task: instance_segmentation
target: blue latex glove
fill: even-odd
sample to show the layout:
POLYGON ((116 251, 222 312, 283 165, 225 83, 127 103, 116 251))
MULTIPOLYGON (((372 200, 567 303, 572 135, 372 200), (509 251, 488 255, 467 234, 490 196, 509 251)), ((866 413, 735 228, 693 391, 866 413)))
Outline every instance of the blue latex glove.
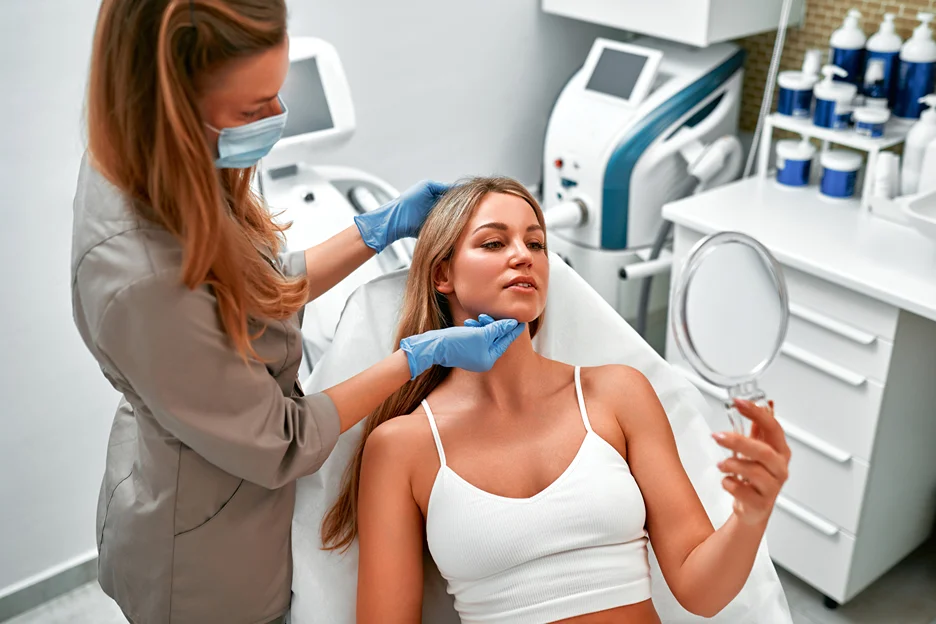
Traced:
POLYGON ((365 243, 379 253, 390 244, 402 238, 417 236, 428 214, 440 197, 449 189, 451 185, 430 181, 423 181, 410 188, 399 197, 389 202, 378 209, 355 216, 354 220, 365 243))
POLYGON ((493 321, 482 327, 453 327, 430 331, 401 340, 400 347, 407 355, 411 374, 411 379, 415 379, 433 365, 460 368, 474 372, 484 372, 490 369, 498 358, 506 351, 509 346, 525 329, 525 325, 511 318, 498 321, 493 321))
POLYGON ((494 322, 495 322, 493 318, 486 314, 480 314, 477 320, 468 318, 464 323, 465 326, 472 327, 484 327, 494 322))

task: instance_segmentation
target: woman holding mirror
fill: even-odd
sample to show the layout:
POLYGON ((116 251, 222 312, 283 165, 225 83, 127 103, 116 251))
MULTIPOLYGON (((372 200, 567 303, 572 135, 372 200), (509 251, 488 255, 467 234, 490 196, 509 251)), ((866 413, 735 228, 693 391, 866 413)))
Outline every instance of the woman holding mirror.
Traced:
POLYGON ((399 390, 371 415, 341 495, 323 523, 323 541, 328 548, 343 549, 359 538, 358 622, 419 622, 422 608, 424 540, 447 584, 462 622, 606 622, 645 624, 660 622, 651 600, 647 545, 651 542, 668 586, 686 610, 706 617, 718 613, 738 594, 748 577, 776 497, 787 476, 789 449, 771 408, 739 401, 736 408, 754 423, 750 437, 731 433, 716 435, 719 444, 744 456, 723 461, 724 487, 735 499, 733 515, 715 531, 682 465, 669 421, 649 381, 633 368, 616 365, 580 368, 539 356, 531 345, 546 306, 549 276, 542 211, 523 186, 509 179, 473 179, 447 192, 428 217, 416 247, 405 293, 398 336, 470 323, 481 311, 526 322, 526 329, 487 373, 474 373, 434 366, 399 390))

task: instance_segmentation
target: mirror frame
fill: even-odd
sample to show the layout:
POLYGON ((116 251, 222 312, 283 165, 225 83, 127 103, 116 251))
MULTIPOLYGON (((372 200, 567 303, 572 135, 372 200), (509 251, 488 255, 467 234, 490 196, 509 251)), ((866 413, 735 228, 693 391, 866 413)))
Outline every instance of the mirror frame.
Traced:
POLYGON ((745 234, 731 231, 726 231, 708 235, 696 243, 690 251, 685 262, 671 306, 672 327, 676 343, 679 351, 697 373, 711 384, 729 389, 755 381, 776 358, 779 353, 786 338, 789 321, 789 295, 781 266, 765 246, 755 239, 745 234), (699 268, 708 256, 716 249, 724 244, 743 244, 754 250, 764 263, 774 283, 782 309, 780 330, 772 352, 747 375, 733 376, 725 375, 710 368, 698 353, 692 340, 692 336, 686 321, 689 286, 699 268))

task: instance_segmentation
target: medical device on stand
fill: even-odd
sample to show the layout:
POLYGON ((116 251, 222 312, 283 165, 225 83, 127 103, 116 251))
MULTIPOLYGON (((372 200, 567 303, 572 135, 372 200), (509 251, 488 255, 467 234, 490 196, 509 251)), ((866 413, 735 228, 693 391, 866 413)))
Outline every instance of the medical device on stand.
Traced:
MULTIPOLYGON (((398 191, 385 181, 359 170, 347 167, 312 165, 308 162, 324 149, 342 144, 350 138, 355 128, 355 115, 349 86, 335 48, 323 40, 307 37, 292 37, 290 41, 290 69, 280 94, 289 109, 289 117, 282 139, 262 162, 256 183, 278 223, 293 223, 285 233, 287 250, 302 250, 318 244, 352 225, 355 215, 378 207, 398 195, 398 191)), ((397 241, 382 253, 367 262, 340 283, 306 307, 303 325, 304 373, 308 373, 331 343, 344 303, 356 287, 380 275, 409 265, 413 246, 412 241, 397 241)))
POLYGON ((666 313, 668 288, 664 286, 651 299, 648 280, 654 275, 669 274, 670 258, 663 248, 669 231, 660 214, 663 205, 699 189, 700 180, 710 186, 734 180, 740 171, 741 149, 736 139, 722 139, 737 134, 744 54, 735 44, 721 43, 701 49, 642 36, 626 43, 602 39, 596 40, 582 68, 569 81, 556 102, 546 132, 542 198, 551 247, 608 301, 625 319, 636 322, 638 331, 645 335, 648 316, 666 313), (697 163, 694 173, 687 168, 697 163))

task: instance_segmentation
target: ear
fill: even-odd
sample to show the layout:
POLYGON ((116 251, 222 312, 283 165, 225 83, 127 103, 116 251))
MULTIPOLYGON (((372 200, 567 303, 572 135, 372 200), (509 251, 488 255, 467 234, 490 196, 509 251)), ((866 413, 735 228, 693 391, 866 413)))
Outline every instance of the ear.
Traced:
POLYGON ((450 277, 451 269, 450 259, 445 259, 435 269, 433 277, 433 283, 436 291, 444 295, 450 295, 455 291, 450 277))

